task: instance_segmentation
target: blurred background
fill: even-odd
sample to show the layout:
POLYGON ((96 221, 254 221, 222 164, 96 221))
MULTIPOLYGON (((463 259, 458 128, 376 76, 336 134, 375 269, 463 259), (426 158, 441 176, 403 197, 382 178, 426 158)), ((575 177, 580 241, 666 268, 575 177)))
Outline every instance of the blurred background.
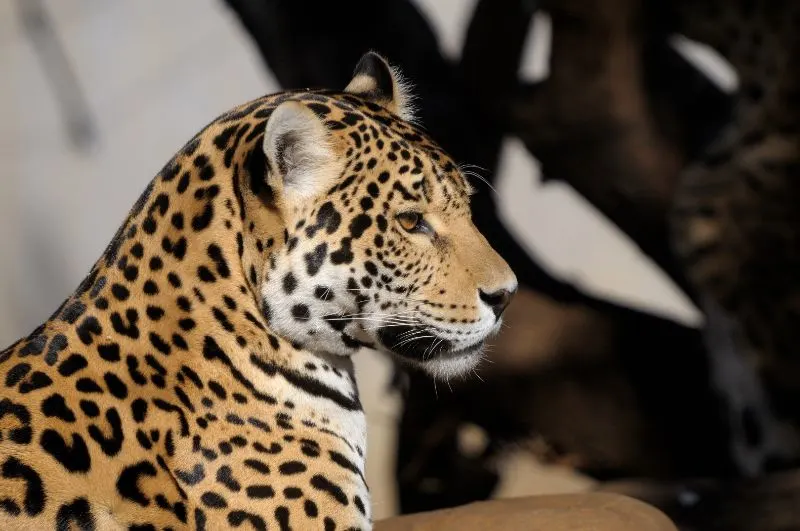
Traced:
POLYGON ((628 490, 690 520, 705 491, 690 481, 735 476, 723 413, 710 382, 707 356, 699 330, 704 321, 666 242, 666 206, 679 169, 704 149, 729 118, 738 75, 713 49, 663 28, 658 13, 641 12, 642 1, 393 0, 332 2, 261 0, 0 0, 0 344, 9 344, 45 320, 89 270, 144 187, 178 148, 215 116, 235 105, 281 88, 344 87, 361 53, 374 48, 400 67, 416 88, 423 125, 460 163, 471 164, 495 189, 481 185, 474 206, 476 223, 516 271, 523 288, 509 310, 506 328, 492 348, 493 362, 480 371, 483 380, 438 384, 399 369, 380 356, 366 351, 355 361, 369 425, 368 477, 377 518, 496 497, 625 487, 633 480, 670 485, 656 496, 642 486, 628 490))

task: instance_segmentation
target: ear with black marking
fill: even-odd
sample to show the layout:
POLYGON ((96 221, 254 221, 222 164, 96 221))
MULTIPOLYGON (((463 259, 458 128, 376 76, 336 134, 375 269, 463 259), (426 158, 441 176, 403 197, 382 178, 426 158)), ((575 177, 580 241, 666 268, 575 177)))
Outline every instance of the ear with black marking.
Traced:
POLYGON ((325 193, 335 181, 339 172, 337 159, 328 130, 315 113, 299 102, 289 101, 281 104, 273 110, 267 122, 263 142, 263 150, 269 164, 268 184, 282 197, 290 201, 300 201, 325 193))
POLYGON ((354 94, 378 104, 395 114, 406 120, 413 121, 413 110, 410 103, 411 97, 407 87, 398 69, 391 67, 385 59, 376 53, 368 51, 360 60, 355 69, 354 76, 344 91, 354 94))

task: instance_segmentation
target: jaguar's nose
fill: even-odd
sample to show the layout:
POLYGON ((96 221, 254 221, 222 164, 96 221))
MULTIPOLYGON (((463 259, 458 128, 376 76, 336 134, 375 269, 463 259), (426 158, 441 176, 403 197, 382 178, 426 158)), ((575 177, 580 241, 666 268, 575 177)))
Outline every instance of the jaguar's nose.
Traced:
POLYGON ((502 314, 510 302, 516 290, 501 289, 491 293, 487 293, 482 290, 479 290, 480 299, 491 308, 496 318, 499 319, 502 314))

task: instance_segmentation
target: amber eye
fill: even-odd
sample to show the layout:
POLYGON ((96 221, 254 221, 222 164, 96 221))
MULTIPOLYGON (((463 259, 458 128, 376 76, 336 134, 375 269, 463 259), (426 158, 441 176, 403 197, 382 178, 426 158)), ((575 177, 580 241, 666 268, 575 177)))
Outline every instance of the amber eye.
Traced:
POLYGON ((415 232, 424 232, 427 225, 423 219, 421 214, 414 212, 405 212, 397 215, 397 220, 404 230, 414 233, 415 232))

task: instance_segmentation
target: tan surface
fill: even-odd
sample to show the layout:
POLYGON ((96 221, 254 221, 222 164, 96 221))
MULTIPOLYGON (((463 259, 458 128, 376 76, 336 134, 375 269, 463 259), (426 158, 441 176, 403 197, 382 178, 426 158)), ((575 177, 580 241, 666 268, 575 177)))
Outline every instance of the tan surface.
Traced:
POLYGON ((624 496, 602 493, 541 496, 473 503, 459 508, 394 518, 375 523, 375 531, 393 531, 506 530, 510 531, 536 529, 551 531, 677 531, 676 527, 660 512, 651 506, 624 496))

